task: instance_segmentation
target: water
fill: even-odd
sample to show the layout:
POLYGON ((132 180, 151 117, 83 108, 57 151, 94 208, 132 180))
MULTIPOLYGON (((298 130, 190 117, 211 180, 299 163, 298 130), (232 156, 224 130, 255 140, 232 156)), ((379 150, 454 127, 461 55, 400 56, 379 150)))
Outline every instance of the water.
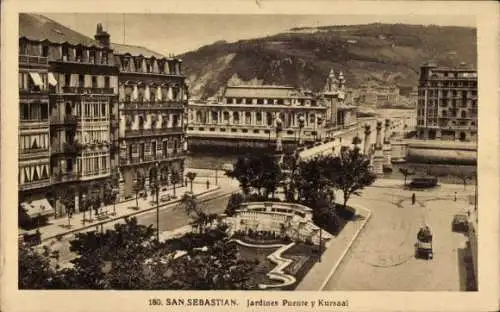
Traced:
MULTIPOLYGON (((432 175, 437 176, 440 183, 462 184, 464 181, 457 177, 458 175, 463 174, 472 177, 472 180, 467 183, 473 183, 477 168, 476 166, 462 165, 433 164, 413 163, 401 163, 399 164, 393 164, 393 168, 392 172, 385 173, 383 178, 404 180, 404 176, 400 173, 399 169, 402 168, 409 169, 419 175, 432 175)), ((221 169, 223 165, 227 163, 234 164, 238 157, 243 155, 233 154, 198 153, 189 155, 187 159, 188 167, 192 168, 209 169, 221 169)))

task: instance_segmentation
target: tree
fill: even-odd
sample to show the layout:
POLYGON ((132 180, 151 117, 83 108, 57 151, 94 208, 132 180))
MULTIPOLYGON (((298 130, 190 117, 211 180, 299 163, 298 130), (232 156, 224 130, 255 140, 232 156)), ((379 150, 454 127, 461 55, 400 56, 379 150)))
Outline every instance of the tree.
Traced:
POLYGON ((176 184, 180 183, 182 178, 178 171, 172 171, 171 174, 171 182, 173 185, 173 197, 176 198, 176 184))
POLYGON ((335 186, 336 173, 335 166, 337 162, 335 157, 331 154, 326 156, 319 156, 299 163, 298 175, 296 177, 294 182, 297 186, 299 201, 304 204, 311 207, 315 206, 317 200, 320 193, 327 191, 330 188, 335 186))
POLYGON ((196 197, 192 194, 184 194, 179 203, 178 207, 186 213, 186 215, 192 219, 191 223, 196 230, 201 234, 205 233, 209 225, 211 225, 217 218, 217 214, 210 214, 206 213, 204 208, 200 205, 196 197))
POLYGON ((244 201, 244 197, 239 193, 232 193, 229 199, 225 210, 225 214, 228 216, 232 216, 235 214, 236 208, 237 210, 244 201))
POLYGON ((190 182, 190 188, 192 194, 193 192, 193 181, 196 177, 197 174, 194 172, 189 172, 185 174, 187 175, 186 176, 190 182))
POLYGON ((136 177, 134 181, 133 189, 136 196, 135 195, 136 203, 136 207, 139 208, 138 201, 138 193, 142 190, 144 189, 145 184, 145 180, 139 173, 137 171, 135 175, 136 177))
POLYGON ((263 188, 265 192, 264 196, 267 198, 270 193, 274 193, 278 186, 283 176, 280 167, 272 155, 262 154, 260 155, 250 155, 239 157, 232 171, 227 172, 226 175, 232 178, 236 178, 240 183, 240 187, 245 195, 249 195, 252 188, 256 189, 258 194, 260 195, 263 188))
POLYGON ((50 284, 55 275, 55 271, 50 267, 50 259, 47 255, 43 255, 37 252, 32 248, 27 246, 24 244, 19 244, 19 256, 18 261, 19 265, 18 270, 18 289, 44 289, 50 284))
POLYGON ((408 185, 407 184, 407 177, 415 174, 415 171, 413 171, 407 168, 399 168, 399 172, 404 175, 404 186, 408 185))
POLYGON ((467 182, 472 180, 473 178, 473 174, 470 174, 459 168, 459 169, 454 171, 453 175, 461 181, 464 187, 464 190, 466 190, 467 182))
POLYGON ((361 190, 365 187, 370 185, 375 181, 376 177, 369 168, 370 162, 369 158, 360 153, 360 148, 347 148, 342 151, 341 152, 340 156, 336 158, 332 168, 336 172, 335 179, 335 184, 343 193, 343 208, 346 209, 348 200, 353 194, 359 196, 361 190))

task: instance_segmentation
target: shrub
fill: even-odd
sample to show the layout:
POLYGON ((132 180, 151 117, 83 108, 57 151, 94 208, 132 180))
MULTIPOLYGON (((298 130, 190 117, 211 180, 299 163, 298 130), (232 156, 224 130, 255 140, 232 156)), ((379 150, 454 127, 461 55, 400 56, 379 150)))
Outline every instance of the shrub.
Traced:
POLYGON ((340 206, 337 206, 336 211, 338 215, 339 216, 344 219, 347 220, 352 220, 354 217, 356 213, 355 209, 351 207, 348 207, 344 208, 340 206))
POLYGON ((244 200, 244 198, 242 194, 238 193, 233 193, 230 197, 228 201, 228 203, 226 207, 225 214, 229 216, 233 216, 235 212, 239 207, 244 200))

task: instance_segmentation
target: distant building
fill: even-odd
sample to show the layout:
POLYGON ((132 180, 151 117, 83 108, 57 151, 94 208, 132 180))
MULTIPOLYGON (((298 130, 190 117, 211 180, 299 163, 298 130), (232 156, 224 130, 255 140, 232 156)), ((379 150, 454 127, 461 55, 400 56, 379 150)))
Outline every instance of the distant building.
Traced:
POLYGON ((359 89, 359 100, 360 104, 365 104, 369 106, 375 107, 380 106, 395 106, 399 104, 400 92, 399 88, 396 86, 381 86, 372 82, 363 84, 359 89))
POLYGON ((468 68, 463 64, 459 67, 455 68, 451 68, 439 67, 433 64, 425 64, 421 69, 418 90, 417 119, 417 125, 418 137, 422 139, 436 139, 470 141, 477 141, 477 74, 476 70, 468 68))
POLYGON ((418 89, 417 87, 413 87, 409 94, 409 106, 417 108, 418 98, 418 89))
POLYGON ((218 94, 216 98, 204 103, 194 102, 189 103, 189 121, 188 132, 191 149, 203 145, 208 147, 242 145, 245 141, 249 147, 264 147, 274 144, 275 136, 275 121, 278 117, 283 123, 283 134, 282 138, 285 145, 296 144, 300 141, 305 143, 327 138, 334 130, 356 124, 356 107, 344 104, 345 93, 343 76, 340 72, 338 77, 331 71, 323 92, 318 94, 308 91, 286 86, 258 85, 242 86, 228 86, 218 94))

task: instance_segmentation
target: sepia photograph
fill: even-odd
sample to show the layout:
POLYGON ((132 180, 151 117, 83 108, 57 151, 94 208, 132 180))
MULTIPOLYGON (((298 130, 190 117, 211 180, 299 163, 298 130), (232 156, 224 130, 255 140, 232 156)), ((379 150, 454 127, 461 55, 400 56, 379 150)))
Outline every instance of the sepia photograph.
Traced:
MULTIPOLYGON (((9 101, 10 137, 2 130, 2 155, 7 141, 14 161, 2 183, 16 185, 17 194, 9 194, 9 210, 16 215, 18 225, 10 224, 10 235, 17 234, 17 281, 10 281, 18 291, 136 290, 156 292, 142 300, 143 309, 219 308, 258 311, 273 309, 316 311, 351 310, 354 302, 347 294, 381 292, 478 294, 484 287, 479 278, 479 232, 484 223, 492 227, 484 210, 499 206, 492 185, 498 185, 498 167, 481 167, 481 159, 488 158, 479 142, 489 130, 479 114, 496 104, 479 91, 480 73, 477 13, 448 14, 444 11, 427 14, 361 14, 335 12, 282 14, 278 12, 194 13, 109 11, 75 12, 46 7, 40 11, 22 10, 11 14, 17 22, 17 47, 13 47, 18 82, 8 81, 17 101, 9 101), (482 208, 481 187, 493 198, 482 208), (312 299, 288 291, 321 292, 312 299), (242 298, 216 292, 221 290, 238 292, 242 298)), ((498 107, 490 111, 498 129, 498 107)), ((257 10, 267 4, 256 2, 257 10)))

